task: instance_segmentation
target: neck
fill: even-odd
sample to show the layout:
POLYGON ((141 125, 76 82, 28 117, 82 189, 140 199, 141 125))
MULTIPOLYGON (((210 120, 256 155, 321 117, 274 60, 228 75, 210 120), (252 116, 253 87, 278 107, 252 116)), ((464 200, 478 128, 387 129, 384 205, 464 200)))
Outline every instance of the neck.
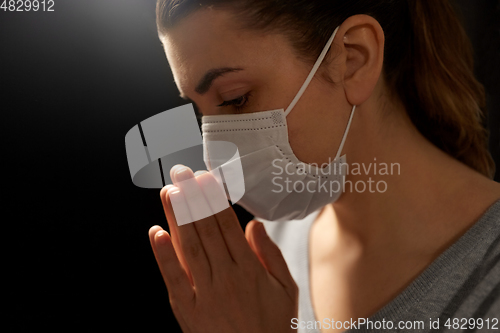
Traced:
POLYGON ((415 248, 429 249, 429 244, 435 244, 434 252, 448 245, 473 224, 485 209, 500 197, 497 184, 491 181, 440 150, 425 138, 414 126, 402 107, 393 107, 389 110, 383 110, 387 117, 382 117, 372 110, 368 104, 359 107, 352 121, 351 134, 346 140, 347 161, 349 168, 349 173, 346 177, 345 191, 338 201, 326 207, 320 215, 320 219, 327 220, 334 229, 337 240, 354 238, 364 248, 390 248, 394 249, 415 248))

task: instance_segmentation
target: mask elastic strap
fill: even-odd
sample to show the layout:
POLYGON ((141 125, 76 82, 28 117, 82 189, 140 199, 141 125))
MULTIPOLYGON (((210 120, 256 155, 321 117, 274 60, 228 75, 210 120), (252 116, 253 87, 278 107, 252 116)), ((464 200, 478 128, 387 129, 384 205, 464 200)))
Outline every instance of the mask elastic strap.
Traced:
POLYGON ((295 97, 285 112, 285 117, 287 116, 296 104, 302 95, 312 79, 323 60, 326 55, 329 48, 332 43, 335 36, 339 28, 340 27, 337 27, 328 41, 312 69, 304 83, 295 97))
POLYGON ((349 131, 350 126, 354 113, 356 106, 355 104, 352 109, 348 123, 345 131, 340 145, 337 153, 335 159, 339 158, 343 148, 347 135, 349 131))

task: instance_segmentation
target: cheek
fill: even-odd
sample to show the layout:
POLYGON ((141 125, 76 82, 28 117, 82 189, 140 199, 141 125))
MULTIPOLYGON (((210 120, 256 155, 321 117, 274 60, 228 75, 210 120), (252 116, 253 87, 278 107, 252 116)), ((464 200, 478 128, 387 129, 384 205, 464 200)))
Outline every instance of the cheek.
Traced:
POLYGON ((344 130, 342 116, 338 107, 333 107, 333 101, 325 100, 308 101, 300 108, 293 109, 287 118, 289 139, 292 149, 299 160, 306 163, 315 163, 319 164, 331 162, 335 158, 344 130))
MULTIPOLYGON (((292 110, 292 111, 287 118, 289 141, 292 149, 297 158, 301 161, 307 163, 320 163, 325 157, 320 155, 325 149, 327 142, 321 132, 320 128, 321 122, 318 118, 310 117, 304 117, 298 113, 292 117, 292 113, 299 110, 292 110)), ((307 110, 311 112, 313 110, 307 110)))

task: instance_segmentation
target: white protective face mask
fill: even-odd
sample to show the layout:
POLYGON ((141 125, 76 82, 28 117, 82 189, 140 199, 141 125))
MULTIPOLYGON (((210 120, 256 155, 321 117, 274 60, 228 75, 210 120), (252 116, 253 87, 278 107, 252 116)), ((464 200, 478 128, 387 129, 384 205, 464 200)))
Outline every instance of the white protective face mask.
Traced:
POLYGON ((338 30, 337 26, 303 85, 286 111, 283 109, 243 114, 202 116, 202 126, 205 164, 209 170, 216 166, 210 155, 211 145, 221 141, 233 143, 237 146, 243 171, 245 193, 237 203, 256 217, 271 221, 284 221, 303 218, 320 208, 337 200, 340 196, 344 187, 346 168, 346 155, 340 156, 356 106, 353 106, 347 126, 335 158, 331 163, 317 166, 301 162, 294 154, 289 143, 286 118, 309 84, 323 60, 338 30))

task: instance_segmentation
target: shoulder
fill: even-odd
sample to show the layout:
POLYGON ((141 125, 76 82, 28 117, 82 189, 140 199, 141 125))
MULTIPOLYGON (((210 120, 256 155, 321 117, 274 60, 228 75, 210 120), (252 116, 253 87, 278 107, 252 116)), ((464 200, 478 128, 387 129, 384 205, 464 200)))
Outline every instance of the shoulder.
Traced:
MULTIPOLYGON (((461 304, 462 311, 467 314, 470 318, 483 318, 485 319, 500 318, 500 200, 498 200, 489 207, 478 222, 478 235, 482 236, 475 239, 474 250, 470 255, 472 259, 470 263, 472 268, 463 284, 455 295, 454 300, 461 304), (476 265, 472 264, 475 260, 476 265)), ((500 322, 498 326, 500 329, 500 322)))
POLYGON ((495 267, 499 270, 497 275, 495 275, 495 279, 500 283, 500 199, 489 206, 476 224, 472 229, 478 229, 474 233, 476 236, 474 240, 478 244, 474 244, 477 249, 482 255, 482 257, 478 265, 475 270, 475 275, 479 277, 483 277, 495 267))

